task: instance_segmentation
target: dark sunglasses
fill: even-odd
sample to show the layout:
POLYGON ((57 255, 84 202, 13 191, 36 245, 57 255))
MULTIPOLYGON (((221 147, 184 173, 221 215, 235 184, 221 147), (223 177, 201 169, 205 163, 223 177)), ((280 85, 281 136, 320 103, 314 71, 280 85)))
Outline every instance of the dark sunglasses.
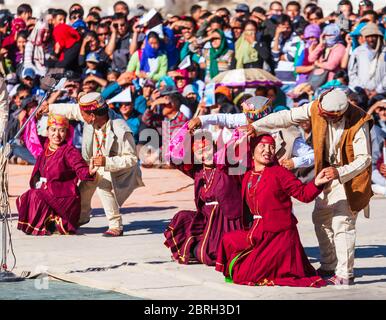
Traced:
POLYGON ((220 40, 222 39, 219 37, 214 37, 216 38, 212 38, 211 41, 220 40))
POLYGON ((105 33, 99 33, 96 35, 101 36, 106 36, 110 34, 107 32, 105 33))

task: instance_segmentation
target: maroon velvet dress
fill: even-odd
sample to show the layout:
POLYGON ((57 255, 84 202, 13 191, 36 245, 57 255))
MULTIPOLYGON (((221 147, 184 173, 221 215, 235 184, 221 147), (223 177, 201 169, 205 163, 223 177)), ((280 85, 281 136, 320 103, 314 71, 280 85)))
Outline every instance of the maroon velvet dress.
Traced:
POLYGON ((16 202, 19 215, 18 225, 17 228, 27 234, 38 235, 50 235, 55 229, 61 234, 75 234, 77 228, 80 215, 80 197, 77 185, 78 180, 91 180, 95 179, 89 173, 89 167, 77 149, 71 145, 63 144, 53 153, 47 153, 47 148, 38 158, 34 168, 30 181, 30 189, 19 197, 16 202), (42 184, 41 188, 36 188, 36 184, 42 176, 48 181, 42 184))
POLYGON ((172 256, 175 260, 182 264, 187 264, 190 262, 197 262, 205 264, 209 266, 214 266, 216 261, 218 247, 225 232, 243 229, 242 205, 241 190, 241 180, 239 176, 228 175, 228 168, 219 166, 214 168, 207 168, 205 169, 201 166, 178 166, 179 169, 194 179, 195 201, 197 211, 184 210, 179 212, 175 215, 164 233, 166 240, 164 244, 171 250, 172 256))
POLYGON ((243 182, 243 193, 245 201, 245 209, 253 215, 254 219, 252 226, 249 230, 226 233, 219 248, 216 269, 224 274, 228 282, 244 285, 273 285, 307 287, 318 287, 326 284, 319 276, 307 258, 296 227, 297 221, 292 212, 291 195, 303 202, 310 202, 322 191, 322 187, 316 187, 313 180, 306 185, 301 183, 292 173, 278 165, 274 165, 264 169, 264 173, 249 171, 245 176, 243 182))

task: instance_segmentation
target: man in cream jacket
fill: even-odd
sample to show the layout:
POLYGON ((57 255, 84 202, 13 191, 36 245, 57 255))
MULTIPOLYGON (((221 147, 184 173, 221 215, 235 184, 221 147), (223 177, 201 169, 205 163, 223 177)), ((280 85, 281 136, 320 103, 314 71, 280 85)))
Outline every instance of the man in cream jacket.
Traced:
POLYGON ((113 237, 123 235, 122 219, 119 208, 136 188, 144 185, 142 181, 134 140, 130 129, 124 120, 118 117, 114 111, 110 110, 98 92, 91 92, 80 97, 79 104, 49 104, 49 112, 63 115, 71 119, 85 122, 83 133, 82 146, 82 156, 87 161, 93 161, 95 165, 99 167, 95 181, 82 181, 80 185, 81 201, 81 214, 79 225, 86 224, 90 219, 92 195, 97 191, 107 217, 109 221, 109 228, 103 236, 113 237))

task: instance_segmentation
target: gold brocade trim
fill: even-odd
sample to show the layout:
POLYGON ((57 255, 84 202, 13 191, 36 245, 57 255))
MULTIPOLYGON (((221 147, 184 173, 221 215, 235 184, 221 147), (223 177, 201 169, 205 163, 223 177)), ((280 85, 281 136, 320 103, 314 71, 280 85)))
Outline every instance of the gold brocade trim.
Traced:
POLYGON ((174 228, 173 228, 169 226, 168 228, 169 228, 171 232, 172 238, 174 244, 177 249, 177 252, 179 256, 181 256, 180 251, 180 249, 179 249, 176 241, 174 235, 173 230, 174 232, 174 228))
POLYGON ((35 230, 36 231, 42 232, 46 232, 46 228, 44 227, 41 229, 34 227, 30 224, 25 222, 18 221, 18 224, 25 225, 26 225, 31 229, 35 230))
POLYGON ((256 282, 256 286, 273 286, 275 285, 273 281, 272 280, 268 280, 266 277, 265 279, 257 283, 256 282))
POLYGON ((184 246, 184 252, 183 256, 180 257, 182 258, 180 258, 183 262, 185 261, 186 251, 187 247, 189 243, 194 237, 195 236, 190 236, 192 237, 189 237, 184 246))
POLYGON ((217 204, 213 207, 209 221, 208 228, 204 238, 203 242, 201 246, 201 260, 203 264, 204 262, 204 249, 205 243, 209 234, 210 230, 211 230, 212 222, 213 217, 215 209, 217 208, 217 204))
POLYGON ((318 279, 312 283, 311 283, 310 287, 314 287, 316 283, 317 283, 323 280, 324 279, 320 278, 318 279))
POLYGON ((66 235, 70 235, 69 234, 65 229, 63 225, 63 222, 61 217, 57 216, 56 216, 54 221, 56 222, 54 223, 62 229, 61 233, 62 231, 62 234, 66 235))
POLYGON ((250 231, 250 234, 248 236, 250 242, 252 246, 255 244, 253 243, 252 240, 253 233, 258 225, 259 225, 260 219, 256 219, 258 220, 250 231))

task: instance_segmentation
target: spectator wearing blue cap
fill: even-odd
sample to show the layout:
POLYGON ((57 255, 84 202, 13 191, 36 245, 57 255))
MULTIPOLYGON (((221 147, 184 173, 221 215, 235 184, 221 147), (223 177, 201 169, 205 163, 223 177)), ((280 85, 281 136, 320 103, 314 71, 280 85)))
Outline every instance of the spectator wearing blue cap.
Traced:
POLYGON ((348 70, 349 76, 349 83, 351 87, 361 87, 366 90, 368 97, 371 98, 377 94, 386 93, 386 52, 385 47, 383 44, 383 35, 376 24, 372 23, 368 23, 361 31, 361 35, 365 38, 365 43, 354 50, 350 58, 348 70))
POLYGON ((241 18, 243 17, 248 18, 248 17, 250 13, 250 9, 248 5, 244 3, 240 3, 242 4, 238 4, 235 9, 236 15, 237 18, 241 18))
POLYGON ((90 30, 83 39, 79 54, 78 62, 80 67, 84 68, 86 65, 86 58, 88 54, 93 53, 98 56, 98 71, 104 76, 105 76, 111 63, 110 59, 102 47, 98 39, 98 35, 94 32, 90 30))
POLYGON ((98 67, 100 62, 100 58, 98 53, 94 52, 90 52, 86 57, 86 67, 83 71, 83 77, 87 77, 89 75, 93 75, 100 78, 103 78, 103 74, 98 70, 98 67))

